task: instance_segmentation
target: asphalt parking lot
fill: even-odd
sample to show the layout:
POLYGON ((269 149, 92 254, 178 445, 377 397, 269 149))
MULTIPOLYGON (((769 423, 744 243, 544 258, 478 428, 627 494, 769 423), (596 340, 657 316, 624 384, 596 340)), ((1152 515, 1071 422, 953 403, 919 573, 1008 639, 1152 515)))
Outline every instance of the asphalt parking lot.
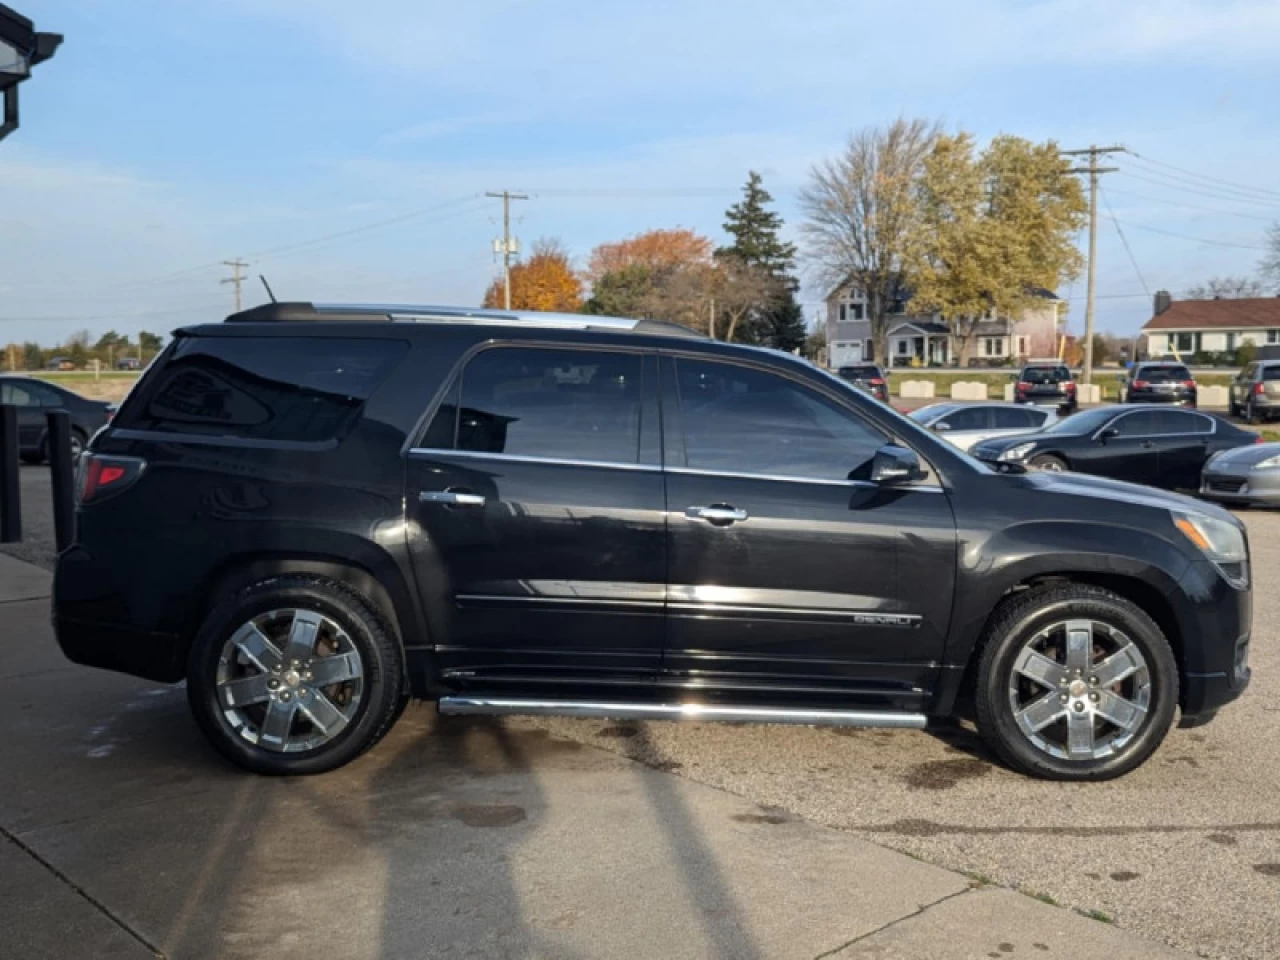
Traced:
MULTIPOLYGON (((1254 510, 1241 514, 1250 529, 1255 588, 1253 687, 1206 728, 1175 732, 1147 765, 1119 782, 1088 786, 1041 783, 1014 774, 996 764, 972 735, 957 727, 924 733, 785 727, 518 719, 445 734, 472 738, 460 753, 455 741, 436 742, 433 710, 420 706, 409 713, 405 732, 380 747, 368 761, 380 774, 359 780, 367 805, 402 788, 395 765, 419 772, 448 748, 449 782, 462 790, 456 802, 466 806, 466 782, 472 772, 484 777, 505 750, 516 769, 537 769, 547 756, 587 764, 570 746, 589 744, 698 785, 718 788, 767 813, 758 825, 765 829, 798 820, 813 821, 988 882, 1082 911, 1153 940, 1209 957, 1268 958, 1280 956, 1280 582, 1280 513, 1254 510)), ((67 719, 47 719, 64 733, 73 728, 86 757, 108 756, 122 744, 158 738, 161 760, 125 770, 127 787, 159 777, 162 788, 199 792, 212 764, 188 721, 179 691, 139 691, 135 682, 106 677, 67 719)), ((96 772, 88 778, 58 775, 42 787, 76 799, 57 803, 62 819, 87 816, 90 809, 110 810, 117 782, 96 772)), ((23 467, 28 535, 50 536, 47 512, 47 470, 23 467)), ((252 806, 264 789, 219 769, 213 779, 252 806)), ((272 789, 271 796, 320 797, 328 793, 323 781, 272 789)), ((336 856, 360 859, 364 832, 342 837, 336 856)), ((225 837, 247 826, 223 820, 199 826, 225 837)), ((52 548, 39 543, 22 547, 29 559, 47 563, 52 548)))

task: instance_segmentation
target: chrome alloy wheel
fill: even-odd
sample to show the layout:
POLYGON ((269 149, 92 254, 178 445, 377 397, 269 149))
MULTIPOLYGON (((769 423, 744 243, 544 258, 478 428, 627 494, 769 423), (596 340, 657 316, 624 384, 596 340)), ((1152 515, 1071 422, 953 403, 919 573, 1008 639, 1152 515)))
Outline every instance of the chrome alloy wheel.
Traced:
POLYGON ((1100 760, 1123 750, 1139 732, 1150 708, 1153 687, 1149 667, 1139 647, 1123 632, 1103 622, 1082 619, 1058 622, 1040 631, 1024 643, 1014 660, 1007 693, 1015 721, 1026 738, 1040 750, 1056 758, 1070 760, 1100 760))
POLYGON ((240 737, 266 750, 291 753, 312 750, 332 740, 353 720, 363 691, 364 673, 362 657, 349 636, 332 618, 308 609, 278 609, 257 616, 237 629, 225 643, 218 662, 215 678, 217 702, 227 723, 240 737))

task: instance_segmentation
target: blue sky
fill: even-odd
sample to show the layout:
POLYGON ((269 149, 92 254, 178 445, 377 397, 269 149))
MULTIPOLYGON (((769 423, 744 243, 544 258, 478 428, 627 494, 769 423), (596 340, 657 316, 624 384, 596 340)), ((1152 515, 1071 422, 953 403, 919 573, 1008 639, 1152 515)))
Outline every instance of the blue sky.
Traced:
MULTIPOLYGON (((461 4, 421 0, 229 0, 200 4, 170 0, 7 0, 42 29, 65 33, 64 47, 22 87, 23 126, 0 146, 0 206, 5 227, 0 268, 0 341, 57 340, 77 329, 160 330, 223 316, 232 305, 220 260, 245 256, 284 299, 476 303, 496 271, 491 249, 500 208, 481 194, 506 187, 535 195, 517 206, 517 233, 527 248, 538 236, 558 236, 583 263, 593 245, 655 227, 688 226, 715 236, 750 167, 760 170, 793 231, 797 194, 812 164, 837 150, 851 131, 903 115, 935 118, 984 138, 1003 131, 1072 147, 1121 142, 1145 158, 1119 157, 1103 188, 1143 276, 1140 280, 1108 216, 1100 221, 1099 326, 1131 333, 1150 315, 1144 288, 1181 290, 1216 273, 1253 273, 1267 224, 1280 216, 1280 4, 1272 0, 998 0, 863 2, 476 0, 461 4), (1159 164, 1254 188, 1241 194, 1159 164)), ((1084 279, 1063 286, 1075 328, 1083 324, 1084 279)), ((249 304, 265 299, 256 281, 245 289, 249 304)))

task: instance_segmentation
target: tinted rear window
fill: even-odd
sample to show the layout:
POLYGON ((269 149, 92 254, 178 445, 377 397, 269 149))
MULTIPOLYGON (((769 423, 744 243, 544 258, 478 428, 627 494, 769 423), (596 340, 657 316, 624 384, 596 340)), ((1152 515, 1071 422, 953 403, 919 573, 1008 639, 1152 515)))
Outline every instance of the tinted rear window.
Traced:
POLYGON ((1260 372, 1261 378, 1266 381, 1273 381, 1280 380, 1280 365, 1263 367, 1260 372))
POLYGON ((1035 384, 1062 383, 1072 379, 1070 371, 1064 367, 1029 367, 1024 369, 1020 378, 1024 382, 1035 384))
POLYGON ((1162 366, 1155 366, 1141 367, 1134 379, 1141 379, 1156 383, 1180 382, 1193 379, 1188 367, 1180 365, 1166 365, 1162 366))
POLYGON ((841 367, 838 371, 839 375, 847 379, 866 379, 880 377, 881 373, 878 367, 867 365, 851 366, 841 367))
POLYGON ((394 340, 305 337, 213 337, 179 339, 163 364, 151 371, 143 388, 129 400, 114 423, 121 428, 277 441, 320 442, 342 436, 355 424, 366 401, 407 351, 408 343, 394 340))

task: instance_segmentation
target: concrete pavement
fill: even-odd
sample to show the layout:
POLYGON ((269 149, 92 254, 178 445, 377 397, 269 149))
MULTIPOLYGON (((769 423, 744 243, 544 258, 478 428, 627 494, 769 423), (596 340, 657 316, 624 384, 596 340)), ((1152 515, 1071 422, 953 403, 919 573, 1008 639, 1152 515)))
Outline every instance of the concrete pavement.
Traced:
POLYGON ((1091 958, 1180 956, 1099 922, 962 876, 741 797, 547 733, 493 721, 438 718, 430 707, 413 706, 379 749, 342 771, 316 779, 274 780, 240 774, 213 756, 188 720, 182 691, 71 666, 58 655, 48 628, 48 600, 28 598, 32 588, 47 595, 48 574, 0 555, 0 765, 6 772, 0 807, 0 942, 23 958, 263 957, 415 958, 419 957, 734 958, 1065 956, 1091 958))

